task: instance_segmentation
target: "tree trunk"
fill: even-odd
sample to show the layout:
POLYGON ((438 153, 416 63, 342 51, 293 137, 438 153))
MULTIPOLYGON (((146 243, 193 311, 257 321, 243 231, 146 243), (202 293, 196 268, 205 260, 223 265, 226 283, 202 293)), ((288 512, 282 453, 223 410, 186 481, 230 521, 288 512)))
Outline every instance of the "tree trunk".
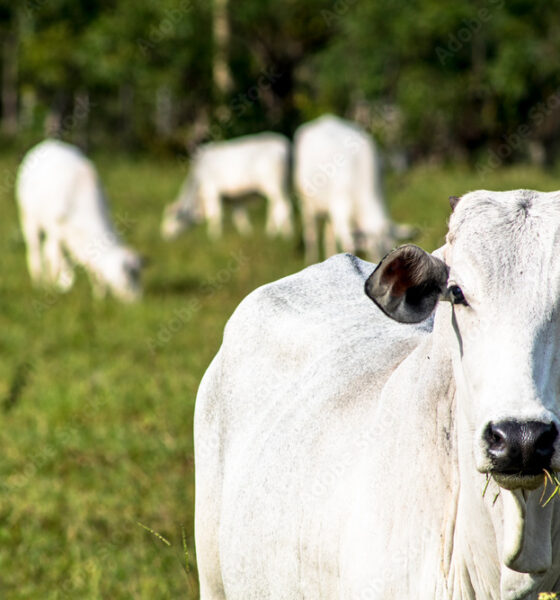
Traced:
POLYGON ((35 112, 37 104, 37 96, 34 88, 30 86, 26 86, 22 90, 20 95, 21 99, 21 104, 19 112, 19 130, 28 131, 33 129, 35 121, 35 112))
POLYGON ((3 133, 10 135, 15 135, 18 130, 18 102, 17 83, 18 61, 18 39, 16 31, 11 31, 6 34, 3 45, 2 86, 2 117, 1 126, 3 133))
POLYGON ((132 85, 127 83, 122 83, 119 88, 119 101, 121 117, 121 129, 120 133, 121 139, 121 144, 128 148, 130 148, 133 144, 133 135, 135 127, 134 119, 135 97, 135 91, 132 85))
POLYGON ((74 91, 72 117, 72 141, 84 150, 87 151, 88 147, 88 126, 90 110, 90 98, 87 90, 74 91))
POLYGON ((166 85, 159 85, 156 91, 155 114, 155 119, 156 131, 159 136, 167 137, 173 132, 173 100, 170 88, 166 85))
POLYGON ((213 39, 214 43, 213 66, 213 81, 219 103, 230 92, 233 86, 233 81, 230 69, 228 63, 228 54, 230 34, 230 30, 228 16, 228 0, 213 0, 213 39))

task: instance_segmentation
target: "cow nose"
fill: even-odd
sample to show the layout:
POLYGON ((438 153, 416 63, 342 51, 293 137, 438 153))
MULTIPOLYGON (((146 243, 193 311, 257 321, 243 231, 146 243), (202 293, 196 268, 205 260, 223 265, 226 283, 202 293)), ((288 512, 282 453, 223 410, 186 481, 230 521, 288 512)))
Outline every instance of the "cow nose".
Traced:
POLYGON ((487 427, 484 435, 487 446, 487 451, 492 463, 493 471, 504 474, 536 475, 549 468, 554 451, 553 445, 558 434, 555 424, 536 421, 530 421, 522 423, 514 421, 502 421, 497 423, 490 423, 487 427))

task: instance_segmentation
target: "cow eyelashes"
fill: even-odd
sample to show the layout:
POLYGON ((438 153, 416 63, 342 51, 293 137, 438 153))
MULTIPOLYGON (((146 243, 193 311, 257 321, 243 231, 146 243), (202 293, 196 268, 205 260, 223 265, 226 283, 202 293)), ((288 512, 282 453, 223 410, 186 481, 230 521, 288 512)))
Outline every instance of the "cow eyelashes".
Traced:
POLYGON ((448 297, 452 304, 460 304, 468 306, 468 302, 467 302, 461 289, 458 285, 454 284, 448 287, 447 292, 448 297))

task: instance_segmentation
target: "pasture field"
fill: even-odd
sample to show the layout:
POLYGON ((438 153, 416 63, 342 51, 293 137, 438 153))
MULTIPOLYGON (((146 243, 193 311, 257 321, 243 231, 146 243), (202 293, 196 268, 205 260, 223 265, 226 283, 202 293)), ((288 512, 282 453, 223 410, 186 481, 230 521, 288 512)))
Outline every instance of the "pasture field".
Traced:
MULTIPOLYGON (((172 200, 186 171, 179 163, 103 155, 94 156, 111 203, 113 216, 124 238, 151 260, 144 274, 144 301, 128 307, 111 300, 95 302, 83 272, 71 292, 62 296, 30 287, 13 196, 13 179, 19 157, 15 153, 0 155, 0 420, 0 597, 4 599, 197 598, 193 529, 194 472, 192 438, 192 422, 196 389, 203 373, 219 346, 224 324, 239 301, 255 287, 303 268, 301 246, 294 241, 267 240, 263 232, 264 212, 262 202, 252 207, 255 234, 241 239, 228 224, 223 240, 210 243, 202 226, 169 243, 160 240, 159 225, 163 205, 172 200), (169 546, 149 529, 164 537, 169 546)), ((527 187, 548 190, 560 188, 560 172, 518 166, 489 172, 483 179, 465 168, 420 167, 401 175, 389 174, 386 184, 391 213, 396 220, 416 224, 423 230, 416 242, 430 250, 442 243, 449 211, 447 197, 481 187, 496 189, 527 187)))

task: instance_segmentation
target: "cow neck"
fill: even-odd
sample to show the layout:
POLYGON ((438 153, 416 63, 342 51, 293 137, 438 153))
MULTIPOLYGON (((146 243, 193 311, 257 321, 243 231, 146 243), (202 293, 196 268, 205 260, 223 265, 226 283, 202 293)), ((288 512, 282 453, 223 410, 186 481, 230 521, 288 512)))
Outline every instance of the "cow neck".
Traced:
POLYGON ((499 598, 491 591, 499 589, 500 573, 491 567, 496 564, 497 547, 493 524, 482 497, 486 478, 474 469, 472 450, 469 455, 461 441, 468 437, 468 428, 461 412, 460 400, 453 373, 452 360, 453 353, 459 350, 452 324, 452 309, 449 303, 440 303, 437 308, 432 333, 426 341, 426 350, 429 354, 433 381, 428 387, 427 395, 433 394, 433 390, 447 390, 446 396, 437 402, 444 405, 440 414, 439 405, 436 417, 439 428, 447 426, 451 436, 450 445, 446 454, 438 450, 438 456, 448 456, 447 508, 442 522, 448 522, 442 535, 441 556, 442 575, 445 581, 446 596, 454 599, 476 597, 494 599, 499 598), (449 423, 445 423, 444 411, 450 413, 449 423), (445 384, 438 382, 439 378, 446 378, 445 384))
MULTIPOLYGON (((501 489, 491 478, 486 486, 486 476, 478 472, 474 463, 472 438, 473 432, 461 409, 462 402, 472 402, 471 398, 462 398, 454 382, 449 386, 453 391, 453 410, 456 421, 455 445, 458 462, 458 493, 456 497, 456 523, 453 535, 453 549, 448 574, 448 586, 453 590, 473 589, 476 597, 493 597, 491 592, 499 587, 501 600, 514 600, 535 592, 544 574, 552 565, 552 520, 554 509, 553 502, 544 507, 540 501, 542 489, 531 491, 501 489)), ((446 304, 439 306, 435 318, 432 344, 434 354, 451 360, 451 351, 457 343, 452 322, 452 307, 446 304)))

